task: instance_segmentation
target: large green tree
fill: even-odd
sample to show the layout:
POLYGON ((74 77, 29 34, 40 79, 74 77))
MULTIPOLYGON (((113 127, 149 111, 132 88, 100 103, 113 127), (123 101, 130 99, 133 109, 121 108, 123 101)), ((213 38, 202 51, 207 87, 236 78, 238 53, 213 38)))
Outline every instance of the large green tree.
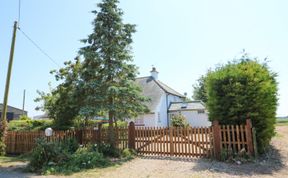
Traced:
POLYGON ((276 116, 277 100, 277 90, 276 73, 272 72, 266 63, 260 63, 254 59, 250 59, 248 56, 244 55, 241 59, 231 62, 215 69, 215 71, 208 73, 205 80, 205 84, 207 95, 207 103, 209 114, 209 120, 219 120, 221 124, 243 124, 247 118, 251 118, 253 126, 256 128, 256 135, 259 151, 259 152, 263 152, 274 134, 275 127, 274 127, 276 116))
POLYGON ((65 67, 58 70, 51 71, 51 74, 54 74, 56 81, 61 83, 54 89, 50 89, 51 91, 47 93, 38 91, 39 97, 34 100, 37 102, 43 102, 43 105, 42 105, 36 109, 41 110, 47 112, 49 117, 54 120, 55 128, 60 129, 67 129, 73 125, 73 120, 79 115, 80 105, 81 107, 82 96, 79 89, 79 75, 82 66, 79 58, 75 58, 75 62, 69 61, 65 63, 65 67))
POLYGON ((101 112, 107 113, 109 118, 109 143, 114 145, 115 141, 114 135, 113 122, 117 119, 131 118, 147 111, 147 107, 145 103, 148 99, 141 95, 141 89, 135 83, 135 78, 137 74, 137 67, 132 64, 133 60, 131 52, 132 35, 135 31, 135 25, 127 24, 123 23, 122 17, 123 13, 122 10, 117 7, 119 1, 115 0, 103 0, 103 2, 98 4, 99 11, 93 11, 96 17, 93 22, 93 32, 89 35, 87 39, 81 40, 87 45, 79 50, 80 56, 84 59, 81 73, 80 86, 84 97, 82 106, 81 104, 80 114, 86 117, 92 117, 97 115, 101 112))

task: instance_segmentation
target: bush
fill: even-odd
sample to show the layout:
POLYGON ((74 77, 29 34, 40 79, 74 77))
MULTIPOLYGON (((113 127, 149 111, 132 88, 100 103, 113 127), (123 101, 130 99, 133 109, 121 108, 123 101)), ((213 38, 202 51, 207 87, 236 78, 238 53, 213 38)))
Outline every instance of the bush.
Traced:
POLYGON ((6 154, 5 150, 6 146, 5 143, 0 142, 0 156, 2 156, 6 154))
POLYGON ((36 146, 32 151, 30 157, 30 161, 28 165, 28 170, 34 172, 42 171, 42 169, 50 164, 59 164, 63 163, 69 159, 69 155, 67 151, 60 146, 60 144, 53 142, 47 142, 45 138, 41 138, 36 140, 36 146))
POLYGON ((126 148, 126 150, 125 148, 122 152, 122 155, 120 155, 124 158, 129 159, 127 160, 134 158, 135 155, 137 155, 136 151, 131 149, 126 148))
POLYGON ((103 144, 93 145, 93 150, 101 153, 106 157, 117 157, 117 158, 121 156, 121 151, 117 148, 116 148, 109 144, 107 144, 101 143, 103 144))
POLYGON ((180 114, 175 114, 177 115, 173 115, 171 121, 172 126, 175 127, 187 127, 188 125, 187 120, 184 115, 180 114))
POLYGON ((21 115, 19 118, 19 120, 31 120, 31 118, 25 115, 21 115))
POLYGON ((53 121, 51 120, 32 120, 27 119, 23 120, 13 120, 8 123, 8 130, 11 131, 31 131, 40 130, 44 130, 48 127, 52 127, 53 129, 53 121))
POLYGON ((250 118, 253 126, 256 130, 256 136, 259 152, 263 153, 265 148, 269 143, 274 134, 275 126, 275 119, 277 103, 277 89, 276 74, 270 71, 267 64, 261 64, 257 61, 248 59, 244 55, 240 61, 231 62, 224 66, 218 68, 214 71, 209 72, 206 79, 206 86, 208 97, 207 103, 209 114, 209 118, 211 121, 215 120, 219 120, 220 124, 245 124, 245 119, 250 118))
POLYGON ((69 174, 74 172, 78 172, 84 169, 89 169, 97 167, 106 167, 112 164, 111 163, 108 159, 106 159, 101 153, 93 151, 88 148, 80 148, 73 154, 72 154, 68 161, 64 163, 55 165, 46 166, 44 171, 42 171, 46 174, 60 173, 69 174))
POLYGON ((112 163, 106 158, 105 158, 103 154, 99 152, 91 145, 84 148, 79 148, 76 140, 72 139, 64 140, 61 142, 47 142, 47 140, 43 138, 36 140, 36 146, 31 153, 30 157, 30 161, 27 167, 28 171, 34 172, 38 172, 47 174, 56 173, 68 173, 77 172, 83 169, 87 169, 97 167, 105 167, 110 165, 112 163))

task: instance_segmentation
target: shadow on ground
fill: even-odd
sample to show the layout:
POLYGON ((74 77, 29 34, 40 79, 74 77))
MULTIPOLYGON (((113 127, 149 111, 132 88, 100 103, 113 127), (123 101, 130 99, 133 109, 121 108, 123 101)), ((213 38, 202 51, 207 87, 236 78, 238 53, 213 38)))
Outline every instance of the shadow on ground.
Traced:
POLYGON ((285 165, 283 162, 283 158, 280 153, 280 151, 273 146, 269 146, 269 150, 266 154, 261 156, 255 160, 251 161, 252 162, 243 163, 239 165, 233 162, 221 162, 210 159, 198 158, 188 158, 174 157, 152 156, 142 156, 139 158, 146 159, 152 159, 165 160, 174 161, 189 162, 194 163, 190 171, 206 171, 208 170, 212 172, 223 173, 233 176, 246 176, 259 175, 257 176, 266 175, 270 175, 274 172, 281 171, 279 170, 285 169, 285 165))

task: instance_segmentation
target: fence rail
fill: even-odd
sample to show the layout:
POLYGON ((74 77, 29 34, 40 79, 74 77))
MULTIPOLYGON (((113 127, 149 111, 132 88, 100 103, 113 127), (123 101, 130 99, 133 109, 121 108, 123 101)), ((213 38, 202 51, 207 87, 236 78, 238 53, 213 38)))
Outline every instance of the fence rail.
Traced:
POLYGON ((165 128, 152 127, 148 128, 140 128, 135 130, 135 147, 137 151, 141 154, 152 155, 179 156, 194 157, 209 157, 211 154, 211 129, 207 127, 208 128, 190 128, 192 127, 184 128, 165 128))
MULTIPOLYGON (((131 122, 128 127, 124 127, 114 128, 116 146, 120 149, 131 148, 137 150, 138 154, 149 155, 170 156, 193 157, 209 157, 213 156, 220 160, 220 152, 227 151, 237 153, 244 149, 251 155, 253 155, 255 147, 253 143, 252 125, 250 120, 247 120, 245 125, 219 125, 218 121, 214 121, 212 127, 206 127, 194 128, 190 127, 186 128, 181 128, 141 127, 135 127, 135 123, 131 122)), ((86 144, 107 143, 108 141, 108 129, 100 126, 96 129, 69 130, 65 131, 54 131, 49 140, 54 141, 59 141, 71 138, 75 138, 79 144, 86 145, 86 144)), ((33 131, 19 132, 9 131, 6 138, 6 152, 14 154, 26 153, 32 150, 35 146, 35 140, 41 137, 45 137, 44 131, 33 131)))

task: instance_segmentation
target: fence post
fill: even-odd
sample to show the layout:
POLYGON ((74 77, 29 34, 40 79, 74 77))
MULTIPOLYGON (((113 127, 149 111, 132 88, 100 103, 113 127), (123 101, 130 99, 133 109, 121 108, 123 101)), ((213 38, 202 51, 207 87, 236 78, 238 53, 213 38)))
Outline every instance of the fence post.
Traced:
POLYGON ((128 129, 128 148, 133 149, 135 149, 135 126, 134 122, 131 121, 129 124, 128 129))
POLYGON ((254 127, 252 128, 253 140, 253 144, 254 148, 253 146, 254 150, 254 155, 257 159, 258 155, 257 144, 256 135, 256 131, 254 127))
POLYGON ((100 144, 101 143, 102 143, 101 137, 102 139, 101 135, 102 127, 102 123, 100 123, 98 124, 98 128, 97 133, 98 131, 97 135, 97 139, 96 143, 100 144))
POLYGON ((174 151, 173 136, 173 127, 169 127, 169 134, 170 148, 170 155, 173 156, 174 155, 174 151))
POLYGON ((213 138, 213 143, 214 153, 214 157, 218 160, 222 159, 221 158, 221 129, 219 123, 219 121, 215 120, 214 120, 212 124, 213 138))
POLYGON ((83 130, 81 129, 77 130, 76 131, 76 136, 78 143, 78 144, 82 145, 83 143, 83 133, 82 135, 83 130))
POLYGON ((251 155, 252 156, 254 152, 253 149, 254 145, 253 147, 252 132, 252 126, 251 119, 247 119, 246 122, 246 124, 245 129, 246 133, 247 147, 249 155, 251 155))

